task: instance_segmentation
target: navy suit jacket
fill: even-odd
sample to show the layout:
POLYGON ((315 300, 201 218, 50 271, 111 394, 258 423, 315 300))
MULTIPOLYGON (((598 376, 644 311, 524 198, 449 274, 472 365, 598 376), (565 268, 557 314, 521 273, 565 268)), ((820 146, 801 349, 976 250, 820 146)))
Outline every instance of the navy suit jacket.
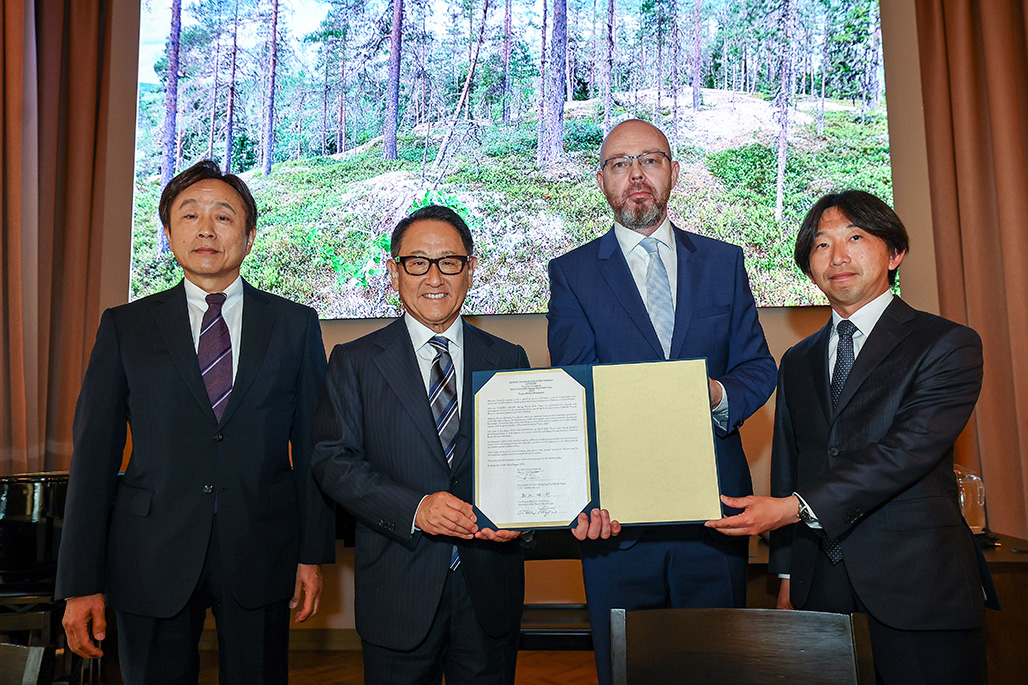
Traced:
POLYGON ((408 650, 419 644, 429 631, 442 595, 454 543, 458 545, 463 571, 476 616, 487 633, 498 638, 520 624, 524 591, 523 553, 519 542, 498 543, 429 535, 410 530, 419 503, 425 495, 447 490, 464 501, 472 502, 472 372, 529 367, 525 350, 464 322, 464 369, 461 419, 451 468, 446 461, 406 323, 402 316, 387 327, 333 349, 315 420, 314 470, 323 490, 357 517, 355 553, 355 613, 357 633, 368 642, 391 649, 408 650))
POLYGON ((953 465, 953 444, 968 420, 979 395, 982 378, 982 345, 974 330, 912 308, 896 297, 884 312, 861 349, 834 410, 829 395, 828 344, 832 323, 794 346, 783 357, 778 385, 771 481, 773 496, 785 497, 798 491, 824 526, 823 534, 800 523, 772 532, 771 572, 791 574, 791 601, 799 609, 806 603, 821 534, 839 540, 852 587, 874 617, 893 628, 919 630, 976 628, 984 624, 983 585, 993 596, 988 570, 961 513, 953 465))
MULTIPOLYGON (((678 267, 675 324, 669 356, 673 359, 706 358, 709 376, 723 384, 730 404, 726 430, 715 429, 715 443, 721 492, 735 497, 753 494, 750 474, 738 430, 745 420, 765 403, 774 387, 776 368, 761 328, 744 268, 742 250, 736 246, 673 228, 677 246, 678 267)), ((550 262, 550 297, 548 317, 548 343, 552 366, 661 360, 664 353, 612 227, 606 234, 550 262)), ((626 546, 639 533, 627 528, 620 536, 619 545, 626 546)))
POLYGON ((104 312, 76 407, 74 443, 56 590, 58 598, 104 593, 110 606, 132 613, 167 618, 181 610, 197 585, 205 559, 217 500, 220 557, 235 598, 242 606, 255 609, 292 596, 298 563, 331 563, 334 558, 334 510, 315 484, 310 468, 310 430, 326 359, 317 314, 311 309, 244 284, 240 355, 233 390, 220 422, 215 417, 198 367, 183 284, 104 312), (132 432, 132 455, 122 480, 118 480, 128 425, 132 432))

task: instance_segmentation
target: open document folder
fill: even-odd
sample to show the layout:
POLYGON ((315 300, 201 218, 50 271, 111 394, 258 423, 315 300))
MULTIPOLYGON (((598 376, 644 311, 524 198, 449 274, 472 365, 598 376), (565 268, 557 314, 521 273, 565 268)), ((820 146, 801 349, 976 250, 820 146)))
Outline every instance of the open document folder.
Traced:
POLYGON ((558 528, 571 526, 580 512, 596 507, 606 508, 623 525, 692 522, 721 518, 719 491, 705 360, 700 359, 620 364, 586 365, 527 370, 474 373, 474 494, 480 527, 506 529, 558 528))

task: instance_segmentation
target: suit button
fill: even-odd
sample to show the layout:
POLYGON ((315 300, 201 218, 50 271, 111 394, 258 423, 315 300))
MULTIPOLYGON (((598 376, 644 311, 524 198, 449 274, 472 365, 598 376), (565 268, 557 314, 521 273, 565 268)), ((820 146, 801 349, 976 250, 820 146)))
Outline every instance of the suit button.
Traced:
POLYGON ((457 486, 459 482, 459 478, 452 478, 450 484, 451 488, 457 486))
POLYGON ((219 433, 213 436, 214 441, 219 442, 223 440, 223 434, 219 433))
POLYGON ((828 451, 829 455, 833 457, 838 455, 839 454, 839 450, 835 447, 831 447, 828 451))
POLYGON ((734 425, 734 428, 738 429, 739 428, 743 425, 743 421, 742 420, 738 420, 734 425))
POLYGON ((203 489, 204 493, 209 493, 213 492, 214 488, 213 485, 208 484, 203 486, 203 489))

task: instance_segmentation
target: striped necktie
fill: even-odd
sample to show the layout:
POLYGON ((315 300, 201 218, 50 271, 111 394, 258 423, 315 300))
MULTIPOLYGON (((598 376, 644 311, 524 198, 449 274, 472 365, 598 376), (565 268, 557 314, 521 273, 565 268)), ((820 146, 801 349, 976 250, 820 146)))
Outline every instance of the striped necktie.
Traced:
POLYGON ((202 319, 198 350, 198 360, 204 382, 216 419, 220 421, 232 390, 232 352, 229 331, 222 315, 222 307, 226 299, 225 293, 213 293, 206 296, 208 307, 202 319))
POLYGON ((437 351, 432 363, 429 399, 440 440, 448 464, 452 464, 455 441, 459 425, 455 372, 453 363, 448 350, 448 341, 443 335, 432 336, 429 342, 437 351))
MULTIPOLYGON (((432 364, 429 399, 440 440, 448 465, 452 466, 455 443, 459 425, 455 371, 453 362, 448 350, 448 341, 444 336, 439 335, 431 337, 429 342, 437 352, 432 364)), ((460 566, 459 552, 456 545, 452 545, 449 568, 452 572, 460 566)))

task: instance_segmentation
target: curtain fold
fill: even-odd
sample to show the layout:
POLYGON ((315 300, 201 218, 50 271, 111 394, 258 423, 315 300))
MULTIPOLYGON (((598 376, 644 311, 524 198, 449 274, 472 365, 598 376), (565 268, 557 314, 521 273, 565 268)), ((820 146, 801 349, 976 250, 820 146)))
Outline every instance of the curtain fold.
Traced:
POLYGON ((109 86, 110 20, 109 1, 17 0, 3 3, 0 54, 2 112, 0 122, 0 217, 2 221, 0 244, 0 392, 0 474, 62 469, 70 462, 74 405, 98 320, 104 178, 109 86))
POLYGON ((958 446, 958 460, 967 465, 980 468, 987 491, 988 524, 991 529, 1028 538, 1028 323, 1028 118, 1028 8, 1023 0, 917 0, 917 20, 941 315, 974 327, 983 338, 985 366, 982 394, 968 430, 958 446))
POLYGON ((30 407, 34 402, 34 374, 31 368, 34 344, 32 325, 26 327, 26 314, 31 318, 31 311, 26 311, 24 278, 26 269, 24 234, 31 231, 35 223, 31 198, 26 196, 23 185, 23 168, 31 166, 33 150, 30 128, 25 116, 35 96, 25 77, 35 69, 31 40, 32 18, 30 2, 4 2, 0 14, 0 178, 0 384, 0 474, 29 470, 38 463, 41 450, 40 432, 34 424, 30 407))

